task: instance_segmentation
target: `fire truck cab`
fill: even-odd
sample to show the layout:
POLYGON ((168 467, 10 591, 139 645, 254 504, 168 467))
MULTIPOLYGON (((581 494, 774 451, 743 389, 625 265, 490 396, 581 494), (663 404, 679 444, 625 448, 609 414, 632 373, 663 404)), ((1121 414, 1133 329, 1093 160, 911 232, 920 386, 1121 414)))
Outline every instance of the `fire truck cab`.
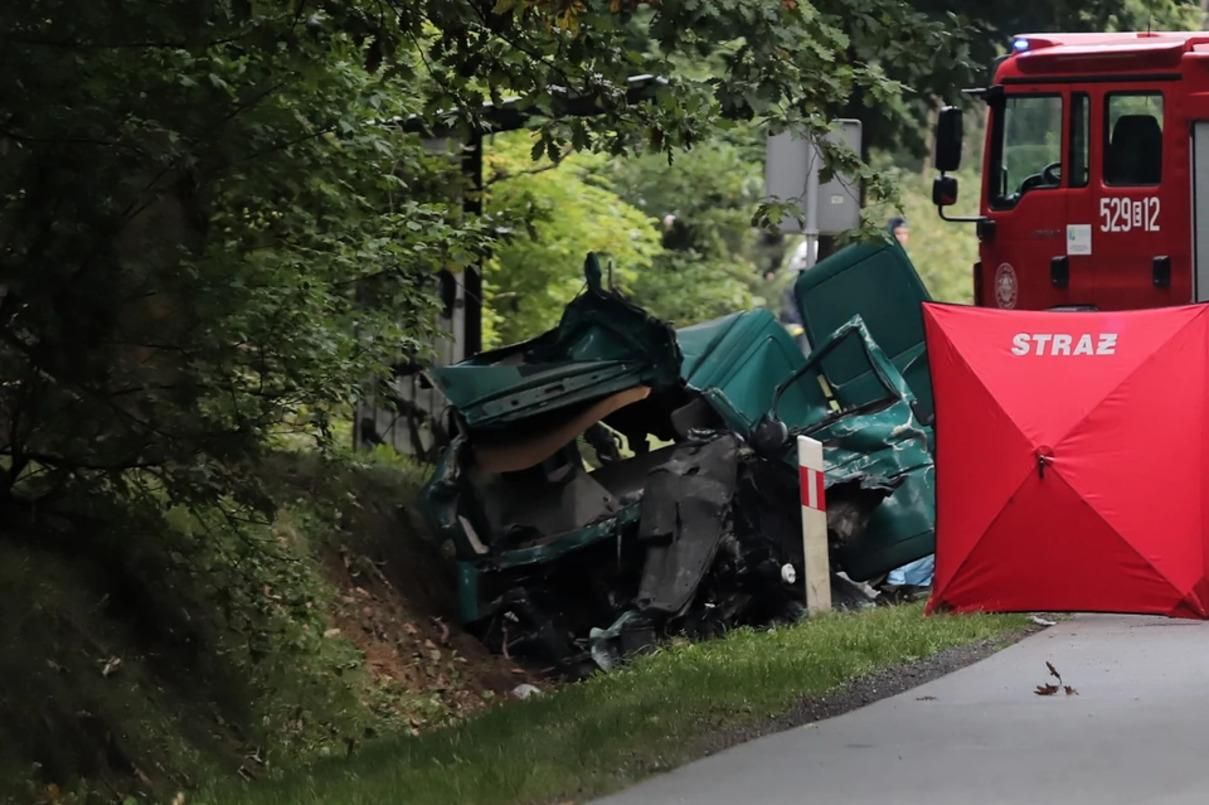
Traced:
POLYGON ((948 106, 940 113, 935 157, 940 176, 933 185, 933 199, 943 218, 977 224, 980 260, 974 267, 975 304, 988 307, 1040 309, 1122 309, 1164 306, 1209 300, 1209 33, 1020 34, 993 68, 990 87, 969 91, 986 101, 987 119, 978 217, 946 217, 945 209, 957 201, 957 178, 946 174, 959 168, 961 155, 961 110, 948 106))

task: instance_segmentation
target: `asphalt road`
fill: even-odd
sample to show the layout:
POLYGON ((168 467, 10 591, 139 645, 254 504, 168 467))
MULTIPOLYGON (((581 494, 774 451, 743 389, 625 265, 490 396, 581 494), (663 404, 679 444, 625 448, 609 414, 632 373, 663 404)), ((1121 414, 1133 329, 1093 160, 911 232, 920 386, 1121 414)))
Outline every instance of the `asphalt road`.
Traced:
POLYGON ((925 803, 932 805, 1083 803, 1209 803, 1209 622, 1121 616, 1081 616, 1048 629, 956 673, 842 716, 755 740, 662 775, 600 802, 611 805, 803 803, 925 803), (1051 682, 1045 663, 1049 660, 1078 695, 1038 696, 1035 686, 1051 682))

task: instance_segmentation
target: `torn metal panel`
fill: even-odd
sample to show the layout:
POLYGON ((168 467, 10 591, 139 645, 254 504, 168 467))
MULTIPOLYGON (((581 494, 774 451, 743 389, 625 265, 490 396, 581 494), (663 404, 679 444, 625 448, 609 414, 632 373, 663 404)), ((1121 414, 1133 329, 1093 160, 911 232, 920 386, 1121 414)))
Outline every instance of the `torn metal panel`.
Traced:
POLYGON ((609 671, 617 667, 628 657, 651 648, 655 641, 655 633, 650 621, 637 611, 632 609, 624 612, 607 629, 594 627, 589 631, 590 654, 593 661, 601 670, 609 671))
MULTIPOLYGON (((924 424, 931 425, 934 413, 929 370, 926 358, 921 304, 932 299, 903 248, 893 240, 849 245, 799 275, 794 287, 795 297, 810 344, 819 344, 854 316, 861 316, 873 338, 911 390, 917 414, 924 424)), ((874 395, 879 384, 855 344, 850 344, 829 355, 824 362, 828 378, 857 394, 874 395)))
POLYGON ((873 512, 893 489, 883 488, 871 488, 862 484, 858 480, 831 486, 827 491, 827 516, 829 539, 833 551, 841 549, 845 545, 856 542, 865 532, 873 512))
POLYGON ((620 565, 619 540, 636 529, 639 517, 639 499, 629 489, 634 482, 623 462, 591 474, 586 470, 574 442, 565 446, 555 457, 523 471, 491 474, 476 466, 464 436, 457 437, 424 493, 425 511, 443 542, 449 542, 458 561, 459 607, 463 622, 475 622, 489 616, 499 607, 502 592, 534 570, 545 572, 585 551, 600 554, 585 562, 594 568, 610 561, 620 565))
POLYGON ((674 329, 612 291, 601 288, 598 267, 593 271, 594 257, 590 255, 587 268, 588 288, 567 306, 557 328, 529 341, 484 353, 455 365, 434 369, 434 377, 469 431, 503 430, 520 424, 538 434, 548 430, 547 417, 565 415, 569 409, 582 409, 606 397, 645 385, 656 391, 680 386, 681 356, 674 329))
POLYGON ((677 332, 685 359, 682 372, 689 387, 699 392, 726 426, 755 441, 760 422, 775 406, 776 417, 786 425, 779 455, 786 465, 794 466, 791 434, 804 433, 824 442, 830 505, 829 524, 841 554, 837 561, 864 579, 897 567, 888 563, 903 555, 908 562, 928 553, 933 515, 930 442, 932 432, 918 421, 914 393, 893 361, 886 356, 858 315, 824 338, 808 358, 803 358, 793 341, 766 310, 737 314, 677 332), (844 382, 838 382, 826 371, 841 357, 844 382), (916 539, 897 539, 903 532, 916 539))
POLYGON ((638 538, 646 543, 645 561, 636 604, 641 611, 672 616, 682 614, 691 601, 704 575, 709 571, 723 537, 731 531, 731 512, 737 477, 739 440, 731 434, 725 434, 704 442, 689 442, 678 446, 669 459, 650 473, 642 502, 638 538))
POLYGON ((758 308, 678 330, 677 337, 684 359, 681 373, 686 385, 701 396, 727 428, 747 438, 769 410, 778 384, 804 367, 804 359, 797 345, 769 311, 758 308))
POLYGON ((536 601, 528 588, 518 586, 509 589, 497 600, 482 629, 481 636, 488 647, 507 656, 524 656, 549 664, 551 668, 578 676, 591 665, 590 655, 577 647, 573 632, 560 622, 549 600, 536 601))
POLYGON ((841 572, 833 575, 831 584, 833 604, 837 609, 865 609, 875 606, 882 594, 865 582, 857 582, 848 577, 846 573, 841 572))
POLYGON ((855 316, 816 346, 802 368, 781 383, 774 396, 769 419, 785 423, 786 442, 778 448, 784 461, 793 461, 793 440, 787 437, 805 434, 822 442, 827 465, 826 484, 829 491, 829 528, 843 525, 852 532, 835 541, 836 564, 854 579, 865 580, 931 553, 934 546, 934 469, 930 446, 930 431, 917 420, 914 396, 901 373, 874 341, 860 316, 855 316), (859 380, 853 385, 833 383, 825 371, 827 360, 841 349, 849 350, 847 368, 859 380), (832 488, 849 489, 854 485, 864 490, 881 490, 885 497, 870 511, 851 494, 831 494, 832 488), (855 373, 852 350, 863 357, 866 369, 855 373), (867 522, 856 516, 868 511, 867 522))

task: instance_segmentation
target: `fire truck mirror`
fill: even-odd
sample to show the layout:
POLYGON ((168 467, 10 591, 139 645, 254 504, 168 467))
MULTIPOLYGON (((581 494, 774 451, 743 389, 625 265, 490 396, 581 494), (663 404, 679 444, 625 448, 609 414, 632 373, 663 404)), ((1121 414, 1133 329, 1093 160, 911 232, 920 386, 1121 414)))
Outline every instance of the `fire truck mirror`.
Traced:
POLYGON ((943 173, 958 170, 960 166, 962 147, 962 112, 959 107, 951 106, 946 106, 939 112, 935 149, 935 168, 943 173))
POLYGON ((934 204, 938 207, 945 207, 955 205, 958 199, 958 181, 955 177, 949 176, 941 176, 934 179, 932 194, 934 204))

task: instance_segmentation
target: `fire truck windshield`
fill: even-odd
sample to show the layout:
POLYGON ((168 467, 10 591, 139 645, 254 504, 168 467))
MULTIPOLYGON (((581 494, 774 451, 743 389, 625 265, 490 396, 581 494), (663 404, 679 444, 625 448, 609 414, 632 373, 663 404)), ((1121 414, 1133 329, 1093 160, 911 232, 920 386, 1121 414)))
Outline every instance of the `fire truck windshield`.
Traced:
POLYGON ((1063 99, 1057 95, 1016 95, 1005 98, 1002 105, 993 111, 993 130, 991 172, 988 177, 990 203, 993 208, 1004 209, 1014 206, 1023 194, 1034 189, 1058 187, 1061 178, 1062 126, 1063 99))

